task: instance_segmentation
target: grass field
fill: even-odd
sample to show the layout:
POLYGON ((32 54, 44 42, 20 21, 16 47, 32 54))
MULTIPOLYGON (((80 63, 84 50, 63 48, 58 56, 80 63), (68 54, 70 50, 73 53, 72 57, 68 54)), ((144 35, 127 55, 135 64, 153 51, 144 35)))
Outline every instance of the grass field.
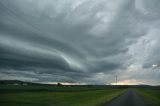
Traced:
POLYGON ((140 93, 139 94, 143 96, 148 103, 152 106, 160 106, 160 88, 140 88, 136 90, 140 93))
POLYGON ((0 106, 98 106, 110 100, 119 95, 125 91, 125 89, 98 87, 89 87, 83 86, 71 87, 67 87, 59 86, 61 87, 55 86, 47 86, 41 85, 37 86, 32 86, 30 85, 26 86, 18 85, 20 86, 6 85, 2 85, 4 86, 0 86, 0 92, 1 90, 0 97, 0 106))
POLYGON ((56 91, 61 92, 65 91, 63 92, 68 91, 70 92, 75 91, 79 91, 94 90, 99 90, 106 89, 106 87, 102 86, 60 86, 44 85, 42 84, 38 85, 34 84, 36 85, 16 85, 10 84, 6 84, 4 85, 0 85, 0 92, 22 92, 27 91, 28 93, 28 91, 32 92, 47 91, 56 91))

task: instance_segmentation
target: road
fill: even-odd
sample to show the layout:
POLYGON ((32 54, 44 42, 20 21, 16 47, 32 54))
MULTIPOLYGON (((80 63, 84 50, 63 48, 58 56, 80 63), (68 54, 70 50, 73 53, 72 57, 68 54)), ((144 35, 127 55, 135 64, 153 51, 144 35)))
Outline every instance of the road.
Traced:
POLYGON ((148 104, 144 102, 143 98, 138 95, 134 89, 128 89, 128 91, 127 91, 122 95, 116 98, 112 101, 104 105, 105 106, 148 106, 148 104))

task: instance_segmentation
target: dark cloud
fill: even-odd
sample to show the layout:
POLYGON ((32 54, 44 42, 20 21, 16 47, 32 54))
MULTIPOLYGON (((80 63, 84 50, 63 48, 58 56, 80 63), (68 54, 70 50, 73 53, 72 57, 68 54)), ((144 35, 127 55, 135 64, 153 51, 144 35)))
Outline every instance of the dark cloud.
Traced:
MULTIPOLYGON (((12 1, 10 0, 0 1, 0 15, 1 13, 0 22, 0 73, 1 79, 14 79, 21 75, 23 80, 28 80, 44 82, 54 81, 53 82, 61 81, 72 82, 95 83, 113 83, 111 77, 117 74, 121 75, 122 78, 132 78, 137 75, 133 73, 128 73, 129 70, 138 69, 140 64, 144 69, 149 70, 153 64, 160 64, 160 62, 157 57, 159 57, 159 51, 158 40, 159 42, 158 31, 154 30, 159 28, 159 1, 157 0, 121 0, 117 1, 101 0, 92 0, 94 1, 86 0, 78 1, 72 0, 68 1, 62 0, 55 0, 54 2, 50 0, 43 0, 38 2, 33 0, 27 1, 16 0, 12 1), (126 72, 128 77, 123 76, 126 72), (142 49, 144 49, 142 53, 142 49)), ((152 77, 146 77, 143 81, 150 79, 152 77)), ((139 75, 139 78, 136 77, 137 80, 141 80, 139 75)))

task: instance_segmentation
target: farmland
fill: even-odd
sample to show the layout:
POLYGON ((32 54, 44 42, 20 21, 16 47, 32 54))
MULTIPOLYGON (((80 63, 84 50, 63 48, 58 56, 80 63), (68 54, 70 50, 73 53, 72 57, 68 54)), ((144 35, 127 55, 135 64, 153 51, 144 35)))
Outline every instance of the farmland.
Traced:
POLYGON ((145 101, 146 104, 149 104, 149 106, 159 106, 160 102, 159 103, 160 97, 160 90, 158 86, 157 87, 149 86, 142 86, 134 85, 136 86, 130 85, 132 86, 123 85, 125 86, 98 85, 52 85, 46 84, 32 83, 17 81, 4 81, 0 82, 0 106, 106 106, 108 103, 123 104, 123 106, 127 106, 124 104, 131 103, 135 104, 137 103, 145 101))
POLYGON ((0 85, 0 102, 1 106, 98 106, 103 104, 111 100, 124 92, 126 90, 123 88, 110 88, 103 86, 61 86, 41 85, 36 85, 32 84, 28 85, 10 85, 6 84, 8 85, 0 85))

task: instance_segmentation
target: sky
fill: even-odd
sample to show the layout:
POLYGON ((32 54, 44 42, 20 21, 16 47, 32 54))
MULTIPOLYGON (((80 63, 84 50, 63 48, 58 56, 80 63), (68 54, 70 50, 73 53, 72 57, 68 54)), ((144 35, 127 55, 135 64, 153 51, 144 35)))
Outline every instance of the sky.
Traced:
POLYGON ((60 82, 80 84, 115 84, 115 79, 117 75, 118 84, 139 84, 160 85, 160 9, 160 0, 1 0, 0 3, 0 80, 17 80, 48 83, 60 82))

